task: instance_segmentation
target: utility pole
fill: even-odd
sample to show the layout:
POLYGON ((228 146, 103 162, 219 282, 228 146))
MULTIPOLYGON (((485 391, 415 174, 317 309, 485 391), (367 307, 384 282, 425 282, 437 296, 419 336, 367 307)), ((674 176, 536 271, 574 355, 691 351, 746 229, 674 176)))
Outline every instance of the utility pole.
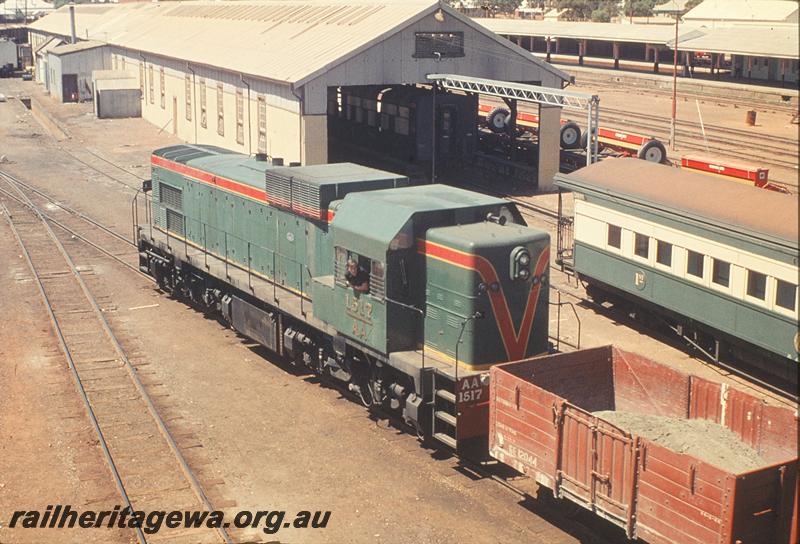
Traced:
POLYGON ((675 10, 675 39, 673 49, 674 49, 673 70, 672 106, 672 111, 670 129, 670 149, 675 152, 676 124, 677 100, 677 70, 679 45, 678 44, 678 28, 680 17, 680 12, 675 10))

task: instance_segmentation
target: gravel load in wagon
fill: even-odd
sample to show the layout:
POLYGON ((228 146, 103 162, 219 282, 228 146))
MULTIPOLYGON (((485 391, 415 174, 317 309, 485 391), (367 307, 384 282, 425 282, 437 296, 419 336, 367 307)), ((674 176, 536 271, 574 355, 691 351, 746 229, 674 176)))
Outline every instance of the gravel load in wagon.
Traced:
POLYGON ((756 451, 744 443, 738 435, 726 427, 706 419, 687 419, 661 416, 643 413, 604 410, 593 412, 594 415, 632 434, 646 438, 675 452, 688 454, 724 470, 735 473, 746 472, 756 469, 767 464, 756 451))
POLYGON ((628 536, 652 543, 796 543, 797 539, 798 413, 793 409, 768 404, 750 392, 679 371, 636 354, 608 346, 497 365, 490 370, 490 452, 494 458, 534 478, 541 485, 551 489, 556 497, 572 501, 622 527, 628 536))

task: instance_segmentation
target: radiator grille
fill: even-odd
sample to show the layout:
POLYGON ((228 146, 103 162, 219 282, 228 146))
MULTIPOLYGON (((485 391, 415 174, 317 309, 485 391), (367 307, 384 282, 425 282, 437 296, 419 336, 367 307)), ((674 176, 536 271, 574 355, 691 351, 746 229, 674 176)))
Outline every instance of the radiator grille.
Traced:
POLYGON ((291 190, 291 178, 282 175, 267 171, 266 174, 266 190, 270 204, 277 206, 288 208, 291 206, 292 193, 291 190))
POLYGON ((292 209, 297 212, 315 217, 319 217, 320 213, 320 195, 319 186, 310 184, 293 178, 292 183, 292 209))
POLYGON ((174 233, 184 236, 184 222, 183 215, 171 209, 167 208, 166 211, 166 216, 167 230, 174 233))
POLYGON ((316 219, 323 219, 322 215, 319 186, 299 179, 271 172, 266 172, 266 189, 270 204, 280 207, 290 209, 296 213, 312 217, 316 219))
POLYGON ((182 191, 175 187, 163 183, 159 183, 159 198, 161 203, 176 210, 182 211, 182 191))

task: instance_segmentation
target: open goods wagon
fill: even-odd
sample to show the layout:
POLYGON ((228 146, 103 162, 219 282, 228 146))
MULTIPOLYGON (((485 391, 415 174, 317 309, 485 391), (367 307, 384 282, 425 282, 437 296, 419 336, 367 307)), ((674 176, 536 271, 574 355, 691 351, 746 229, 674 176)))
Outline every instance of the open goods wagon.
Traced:
POLYGON ((604 347, 498 365, 491 369, 490 392, 490 449, 493 457, 530 476, 560 497, 574 502, 624 528, 629 538, 639 538, 650 543, 797 543, 797 412, 767 404, 745 391, 681 372, 612 346, 604 347), (664 416, 686 424, 686 419, 706 420, 721 425, 720 432, 732 432, 733 442, 758 454, 757 469, 733 472, 621 428, 595 413, 609 411, 664 416))

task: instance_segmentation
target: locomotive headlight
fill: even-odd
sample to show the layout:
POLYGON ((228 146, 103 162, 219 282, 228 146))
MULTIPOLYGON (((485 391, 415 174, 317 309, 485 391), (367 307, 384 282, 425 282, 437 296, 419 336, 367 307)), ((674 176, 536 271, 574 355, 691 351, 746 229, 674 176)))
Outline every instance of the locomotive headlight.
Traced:
POLYGON ((529 251, 524 246, 518 246, 513 249, 510 254, 510 263, 509 270, 511 280, 521 280, 523 281, 528 280, 531 274, 530 270, 531 256, 529 251))

